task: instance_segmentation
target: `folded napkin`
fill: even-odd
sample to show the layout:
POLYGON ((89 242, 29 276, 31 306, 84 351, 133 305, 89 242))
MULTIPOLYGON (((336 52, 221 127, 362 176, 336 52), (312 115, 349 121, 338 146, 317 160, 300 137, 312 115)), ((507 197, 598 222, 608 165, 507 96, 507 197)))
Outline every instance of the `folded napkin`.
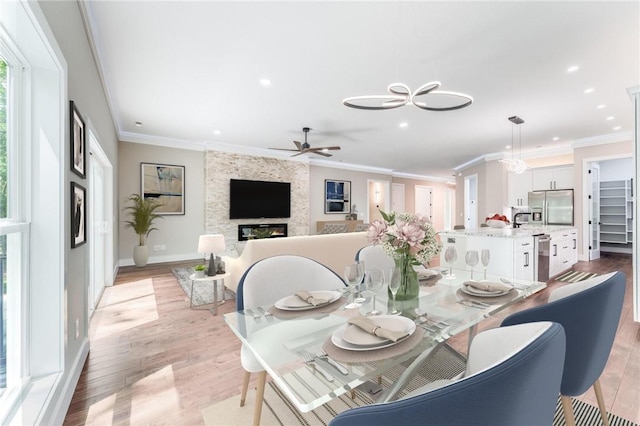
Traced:
POLYGON ((404 331, 397 331, 391 330, 378 326, 369 318, 362 316, 357 316, 349 319, 348 323, 354 325, 371 334, 383 338, 388 339, 394 342, 396 342, 404 337, 405 337, 409 334, 404 331))
POLYGON ((302 300, 314 306, 321 305, 321 304, 325 304, 330 301, 329 300, 325 298, 314 297, 309 291, 305 290, 299 290, 294 293, 298 297, 302 300))
POLYGON ((512 286, 505 283, 498 282, 480 281, 471 280, 463 282, 465 286, 472 287, 479 290, 490 292, 506 292, 514 288, 512 286))
POLYGON ((419 280, 425 280, 433 277, 439 274, 437 273, 439 272, 429 269, 419 269, 421 270, 417 270, 417 275, 419 280))

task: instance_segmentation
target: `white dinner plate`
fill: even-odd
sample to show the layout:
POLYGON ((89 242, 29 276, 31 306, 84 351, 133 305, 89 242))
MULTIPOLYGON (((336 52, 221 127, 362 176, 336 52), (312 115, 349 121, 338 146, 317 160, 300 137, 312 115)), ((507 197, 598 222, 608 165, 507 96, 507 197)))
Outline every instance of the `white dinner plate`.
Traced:
POLYGON ((408 333, 407 336, 395 342, 385 339, 378 338, 377 336, 373 336, 361 330, 365 334, 378 339, 379 343, 369 344, 356 344, 348 342, 344 338, 344 333, 349 327, 359 328, 350 324, 346 324, 337 329, 332 335, 331 338, 332 343, 338 347, 343 349, 355 351, 363 351, 380 349, 392 346, 405 340, 415 332, 416 326, 414 322, 407 318, 399 316, 380 316, 371 318, 376 324, 380 318, 388 317, 392 317, 399 321, 392 326, 397 327, 401 322, 404 327, 399 330, 404 330, 408 333))
MULTIPOLYGON (((370 333, 353 324, 349 324, 344 331, 342 336, 345 341, 354 345, 365 346, 374 346, 386 343, 390 340, 370 333)), ((415 330, 415 323, 407 318, 401 316, 387 315, 381 315, 368 318, 377 326, 394 331, 404 332, 410 334, 415 330)))
POLYGON ((295 295, 287 296, 277 301, 274 305, 277 308, 283 310, 293 310, 293 311, 314 309, 320 307, 325 306, 337 300, 341 297, 341 293, 337 291, 318 290, 320 291, 310 291, 309 293, 315 298, 327 299, 328 302, 314 306, 304 301, 295 295))
POLYGON ((478 297, 495 297, 502 296, 508 293, 514 289, 502 291, 485 291, 468 285, 464 285, 461 287, 461 291, 467 294, 478 297))

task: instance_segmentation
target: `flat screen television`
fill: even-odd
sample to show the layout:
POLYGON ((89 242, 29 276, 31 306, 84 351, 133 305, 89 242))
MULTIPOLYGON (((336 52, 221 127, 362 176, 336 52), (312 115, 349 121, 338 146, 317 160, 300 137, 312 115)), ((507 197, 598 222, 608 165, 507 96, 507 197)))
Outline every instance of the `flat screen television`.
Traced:
POLYGON ((230 179, 230 219, 276 218, 290 218, 291 191, 290 183, 286 182, 255 181, 250 180, 230 179))

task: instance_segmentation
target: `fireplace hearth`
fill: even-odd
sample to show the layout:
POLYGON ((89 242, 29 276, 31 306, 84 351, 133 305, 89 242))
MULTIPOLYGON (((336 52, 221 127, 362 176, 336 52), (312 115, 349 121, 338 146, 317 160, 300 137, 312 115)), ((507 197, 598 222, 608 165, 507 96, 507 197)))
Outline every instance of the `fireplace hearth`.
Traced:
POLYGON ((244 224, 242 225, 238 225, 238 241, 246 241, 251 239, 272 238, 287 237, 288 231, 287 224, 244 224))

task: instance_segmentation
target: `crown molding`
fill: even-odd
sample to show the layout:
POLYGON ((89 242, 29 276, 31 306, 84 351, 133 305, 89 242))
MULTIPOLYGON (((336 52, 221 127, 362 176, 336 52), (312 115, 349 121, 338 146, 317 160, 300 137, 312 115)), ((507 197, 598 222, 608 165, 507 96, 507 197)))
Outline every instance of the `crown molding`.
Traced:
POLYGON ((640 84, 639 86, 635 86, 627 88, 627 92, 632 101, 633 101, 635 96, 639 94, 640 94, 640 84))
POLYGON ((593 146, 633 140, 633 134, 629 131, 616 133, 603 135, 573 140, 572 148, 580 148, 593 146))
POLYGON ((118 136, 120 141, 127 142, 140 143, 149 145, 153 145, 172 148, 201 151, 205 151, 205 142, 197 142, 177 139, 153 136, 145 134, 141 134, 129 132, 120 132, 118 136))
POLYGON ((212 150, 222 152, 246 155, 264 157, 281 159, 283 160, 300 162, 305 163, 309 163, 309 157, 301 156, 292 157, 290 153, 274 150, 244 146, 219 142, 206 141, 205 146, 206 150, 212 150))
POLYGON ((393 171, 391 169, 381 168, 374 167, 342 162, 311 158, 309 161, 310 165, 332 168, 366 172, 380 174, 391 175, 393 171))
POLYGON ((450 183, 455 183, 455 178, 451 177, 452 178, 447 178, 430 176, 413 174, 397 172, 393 172, 392 175, 394 177, 402 178, 419 180, 423 180, 435 182, 450 183))

